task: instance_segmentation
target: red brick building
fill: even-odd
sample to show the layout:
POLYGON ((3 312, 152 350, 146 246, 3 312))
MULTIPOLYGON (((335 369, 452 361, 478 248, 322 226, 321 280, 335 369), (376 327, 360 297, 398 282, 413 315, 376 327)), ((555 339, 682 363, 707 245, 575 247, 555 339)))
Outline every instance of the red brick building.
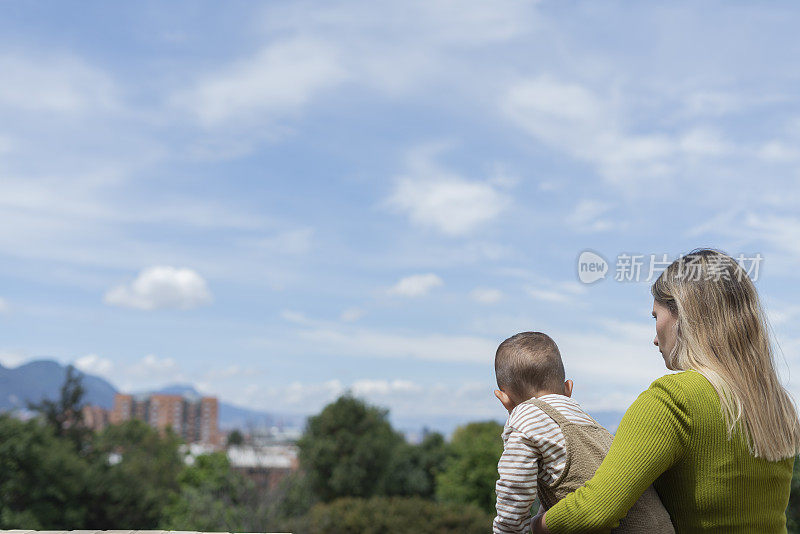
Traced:
POLYGON ((95 432, 100 432, 108 426, 109 422, 109 411, 97 405, 84 405, 82 409, 82 415, 84 424, 95 432))
POLYGON ((218 400, 214 397, 191 398, 180 395, 160 394, 142 395, 116 394, 114 401, 114 406, 109 416, 109 423, 116 424, 132 419, 139 419, 162 431, 169 427, 189 443, 201 443, 221 447, 223 438, 218 429, 218 400))

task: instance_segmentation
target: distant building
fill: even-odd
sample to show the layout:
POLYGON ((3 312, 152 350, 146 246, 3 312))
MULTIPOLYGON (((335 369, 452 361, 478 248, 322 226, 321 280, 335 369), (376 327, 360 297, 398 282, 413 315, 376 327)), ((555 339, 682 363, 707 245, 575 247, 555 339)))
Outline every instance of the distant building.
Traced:
MULTIPOLYGON (((258 446, 248 445, 227 447, 225 453, 232 468, 251 480, 260 488, 272 490, 276 488, 287 476, 298 469, 298 447, 289 443, 280 445, 258 446)), ((193 465, 198 456, 215 452, 216 448, 198 443, 180 445, 179 450, 184 456, 184 460, 187 465, 193 465)))
POLYGON ((249 433, 244 436, 245 443, 251 445, 258 447, 281 444, 292 444, 297 442, 302 435, 302 429, 289 427, 283 428, 275 426, 269 427, 260 427, 250 429, 249 433))
POLYGON ((95 432, 102 432, 109 424, 109 411, 97 405, 83 405, 82 412, 83 421, 86 427, 89 428, 95 432))
POLYGON ((132 419, 139 419, 162 431, 169 427, 189 443, 201 443, 216 447, 222 447, 222 436, 218 429, 218 400, 214 397, 194 397, 166 394, 137 395, 117 394, 114 400, 114 406, 109 416, 109 423, 116 424, 132 419))
POLYGON ((227 455, 232 468, 238 471, 255 482, 258 486, 273 489, 287 476, 298 468, 298 454, 297 447, 293 445, 273 445, 269 446, 232 446, 227 448, 227 455))

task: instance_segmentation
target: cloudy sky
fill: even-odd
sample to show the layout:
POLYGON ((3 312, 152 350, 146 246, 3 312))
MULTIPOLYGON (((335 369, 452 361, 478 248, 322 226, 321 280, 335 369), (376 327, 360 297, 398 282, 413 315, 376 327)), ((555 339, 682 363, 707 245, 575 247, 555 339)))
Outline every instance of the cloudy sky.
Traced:
POLYGON ((504 416, 492 393, 494 348, 519 330, 545 330, 559 343, 578 400, 589 410, 622 410, 665 369, 652 340, 654 332, 647 274, 649 255, 676 257, 700 245, 763 258, 756 278, 782 349, 779 366, 793 392, 800 395, 800 344, 797 269, 800 258, 800 43, 800 8, 787 1, 754 6, 737 2, 669 3, 476 1, 427 0, 416 2, 79 2, 3 3, 0 13, 0 362, 9 366, 48 356, 105 377, 125 391, 184 381, 232 403, 273 411, 312 413, 347 388, 403 417, 450 415, 466 420, 504 416), (610 263, 608 277, 588 286, 577 279, 577 257, 590 248, 610 263), (646 262, 638 282, 613 279, 619 255, 641 254, 646 262))

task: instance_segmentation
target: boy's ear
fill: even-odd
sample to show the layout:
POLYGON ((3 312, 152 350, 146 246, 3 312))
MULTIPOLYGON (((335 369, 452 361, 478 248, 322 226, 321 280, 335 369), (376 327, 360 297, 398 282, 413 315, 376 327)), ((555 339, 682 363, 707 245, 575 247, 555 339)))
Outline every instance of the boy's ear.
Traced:
POLYGON ((515 406, 513 402, 509 396, 504 392, 498 389, 494 390, 494 394, 507 410, 509 413, 513 410, 515 406))
POLYGON ((569 379, 565 381, 564 386, 564 395, 568 397, 571 397, 573 389, 573 381, 569 379))

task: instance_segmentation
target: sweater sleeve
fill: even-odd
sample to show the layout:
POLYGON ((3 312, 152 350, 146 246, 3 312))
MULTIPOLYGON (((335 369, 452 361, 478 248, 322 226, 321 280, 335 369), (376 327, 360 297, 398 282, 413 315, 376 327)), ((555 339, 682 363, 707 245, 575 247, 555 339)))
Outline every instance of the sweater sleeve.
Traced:
POLYGON ((652 383, 648 389, 640 394, 624 415, 608 453, 592 478, 582 487, 567 496, 547 511, 545 518, 547 529, 554 534, 590 533, 606 533, 617 526, 637 500, 656 478, 682 458, 686 451, 691 431, 691 422, 686 396, 674 375, 666 375, 652 383))

